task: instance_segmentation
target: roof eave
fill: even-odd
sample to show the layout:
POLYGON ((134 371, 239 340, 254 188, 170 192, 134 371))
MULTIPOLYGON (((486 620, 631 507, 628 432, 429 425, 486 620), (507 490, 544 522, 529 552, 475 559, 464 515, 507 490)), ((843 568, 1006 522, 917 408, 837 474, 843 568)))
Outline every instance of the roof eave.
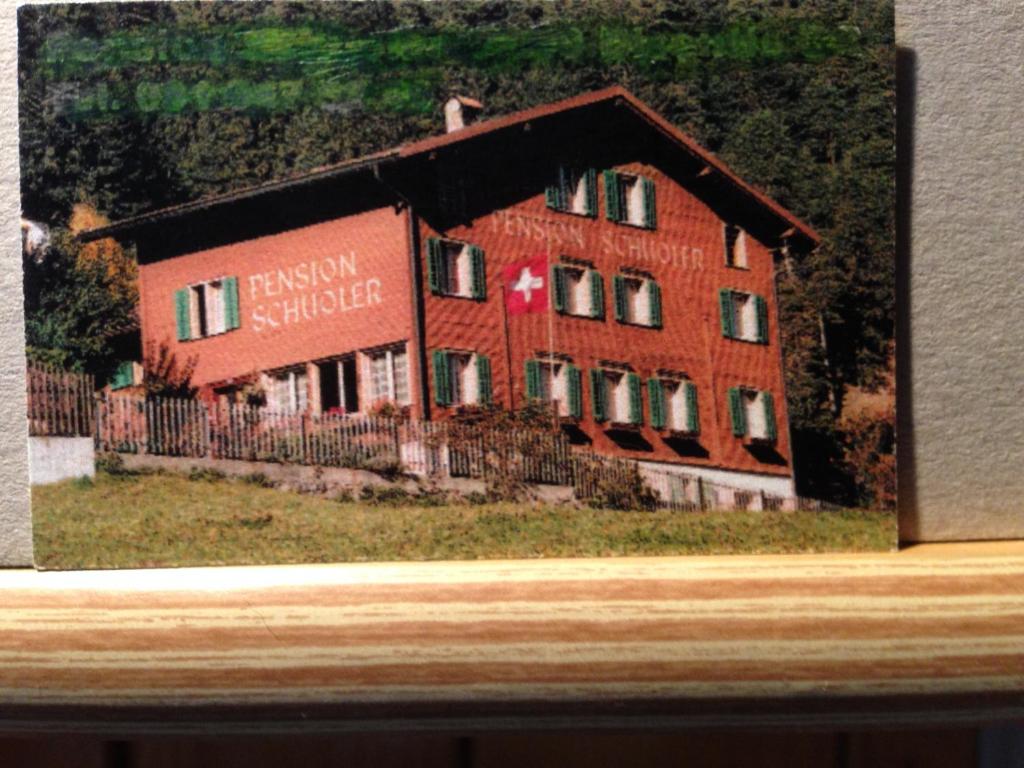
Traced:
POLYGON ((167 207, 124 219, 104 226, 80 232, 76 237, 81 243, 135 232, 146 227, 218 206, 242 201, 271 193, 370 170, 375 170, 380 164, 397 160, 399 156, 398 147, 362 158, 290 178, 167 207))

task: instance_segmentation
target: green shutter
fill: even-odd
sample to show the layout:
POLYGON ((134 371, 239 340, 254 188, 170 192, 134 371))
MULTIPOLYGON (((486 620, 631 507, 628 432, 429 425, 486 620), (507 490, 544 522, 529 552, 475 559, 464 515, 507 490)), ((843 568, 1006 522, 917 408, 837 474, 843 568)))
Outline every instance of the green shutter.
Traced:
POLYGON ((732 430, 733 435, 737 437, 742 437, 746 435, 747 429, 742 390, 739 388, 730 388, 728 391, 729 409, 731 418, 732 430))
POLYGON ((443 246, 441 241, 435 238, 429 238, 427 241, 427 251, 428 285, 432 293, 439 295, 443 293, 447 283, 444 273, 445 271, 445 261, 443 257, 443 246))
POLYGON ((540 397, 540 363, 536 360, 525 360, 525 379, 526 395, 527 399, 535 400, 540 397))
POLYGON ((582 395, 581 370, 571 364, 567 364, 565 370, 567 389, 567 410, 570 417, 578 419, 582 417, 582 395))
POLYGON ((644 226, 649 229, 655 229, 657 225, 655 185, 653 181, 646 178, 641 179, 643 197, 644 211, 644 226))
POLYGON ((176 314, 177 336, 179 341, 190 340, 191 334, 190 300, 188 287, 175 291, 175 308, 176 314))
POLYGON ((649 297, 650 325, 655 328, 662 328, 662 306, 660 286, 653 280, 648 280, 649 297))
POLYGON ((606 216, 608 220, 615 222, 621 221, 622 213, 622 208, 620 196, 620 190, 619 177, 618 173, 613 170, 604 170, 603 175, 605 198, 606 216))
POLYGON ((492 382, 491 367, 489 357, 477 354, 476 358, 478 387, 478 402, 482 404, 490 404, 492 401, 492 382))
POLYGON ((585 212, 587 216, 593 217, 597 217, 598 207, 597 174, 595 169, 591 168, 586 171, 585 178, 586 189, 585 204, 585 212))
POLYGON ((766 300, 761 296, 753 296, 755 304, 757 323, 757 341, 762 344, 768 344, 768 330, 767 307, 766 300))
POLYGON ((692 434, 698 434, 700 430, 700 425, 697 392, 697 386, 692 382, 685 382, 685 399, 687 411, 687 431, 692 434))
POLYGON ((224 325, 226 330, 236 329, 240 327, 239 296, 238 295, 238 282, 237 277, 228 277, 223 280, 224 302, 224 325))
POLYGON ((722 335, 726 338, 734 338, 735 334, 735 325, 733 295, 732 289, 722 288, 719 292, 720 315, 722 335))
POLYGON ((627 315, 625 282, 625 278, 621 275, 615 275, 613 278, 613 294, 615 318, 618 322, 624 322, 627 315))
POLYGON ((591 312, 591 317, 597 319, 603 319, 605 315, 605 311, 604 284, 602 275, 597 270, 590 270, 589 274, 590 286, 591 312))
POLYGON ((122 361, 117 366, 110 380, 110 389, 115 390, 130 386, 133 384, 133 365, 131 361, 122 361))
POLYGON ((451 401, 451 391, 449 379, 449 374, 448 357, 446 352, 441 350, 435 350, 432 355, 434 380, 435 402, 437 405, 444 406, 449 405, 451 401))
POLYGON ((626 377, 629 399, 629 422, 632 424, 642 424, 643 418, 642 397, 640 377, 633 373, 627 373, 626 377))
POLYGON ((605 397, 605 381, 603 369, 590 369, 589 373, 590 381, 590 394, 593 418, 597 422, 603 422, 607 419, 607 415, 605 397))
POLYGON ((777 439, 777 425, 776 421, 773 397, 771 393, 766 391, 762 393, 762 397, 766 429, 766 435, 767 439, 773 442, 777 439))
POLYGON ((663 429, 666 424, 665 402, 664 391, 662 383, 658 378, 650 378, 647 382, 650 417, 651 426, 656 429, 663 429))
POLYGON ((567 293, 564 267, 556 264, 551 266, 552 301, 555 311, 562 313, 566 312, 567 300, 567 293))
POLYGON ((484 254, 483 250, 479 247, 475 245, 471 245, 469 249, 471 262, 472 288, 471 294, 474 299, 482 300, 486 299, 487 294, 486 283, 486 274, 484 254))
POLYGON ((550 185, 545 188, 545 200, 547 207, 553 210, 561 210, 561 206, 559 200, 559 187, 556 185, 550 185))

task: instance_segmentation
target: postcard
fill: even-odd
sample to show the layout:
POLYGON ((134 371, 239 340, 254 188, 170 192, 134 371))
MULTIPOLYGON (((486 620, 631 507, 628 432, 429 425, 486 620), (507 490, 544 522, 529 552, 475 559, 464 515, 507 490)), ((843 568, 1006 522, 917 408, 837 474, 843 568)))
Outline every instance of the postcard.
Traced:
POLYGON ((30 457, 36 564, 42 568, 105 568, 221 564, 876 550, 895 547, 894 248, 894 50, 891 0, 825 10, 816 4, 469 3, 465 2, 28 4, 19 9, 19 117, 30 457))

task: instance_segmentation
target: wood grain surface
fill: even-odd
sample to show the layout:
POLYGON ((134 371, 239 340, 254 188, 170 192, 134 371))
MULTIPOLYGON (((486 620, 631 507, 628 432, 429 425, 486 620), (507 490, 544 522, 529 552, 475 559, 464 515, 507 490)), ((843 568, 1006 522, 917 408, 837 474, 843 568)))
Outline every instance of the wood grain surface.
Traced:
POLYGON ((98 732, 291 732, 404 728, 499 729, 513 727, 700 727, 978 724, 1024 717, 1024 542, 985 545, 930 545, 890 554, 385 564, 66 573, 0 572, 0 731, 76 730, 98 732))

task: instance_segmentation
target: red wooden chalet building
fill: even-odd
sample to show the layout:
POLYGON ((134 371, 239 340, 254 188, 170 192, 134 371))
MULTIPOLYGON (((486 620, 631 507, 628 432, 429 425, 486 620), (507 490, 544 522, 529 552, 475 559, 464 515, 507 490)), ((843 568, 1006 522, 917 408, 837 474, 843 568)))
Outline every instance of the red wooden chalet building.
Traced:
POLYGON ((417 418, 442 419, 461 406, 488 401, 515 409, 531 398, 553 400, 572 439, 603 453, 679 468, 712 481, 792 497, 792 468, 774 277, 775 259, 781 252, 805 253, 819 242, 815 231, 733 174, 724 164, 621 87, 614 87, 490 120, 473 121, 480 104, 456 97, 445 106, 447 133, 293 178, 145 214, 86 233, 89 239, 111 236, 137 243, 141 330, 146 347, 166 342, 179 360, 197 360, 193 381, 209 396, 232 397, 243 383, 259 379, 274 409, 366 413, 386 400, 407 407, 417 418))

